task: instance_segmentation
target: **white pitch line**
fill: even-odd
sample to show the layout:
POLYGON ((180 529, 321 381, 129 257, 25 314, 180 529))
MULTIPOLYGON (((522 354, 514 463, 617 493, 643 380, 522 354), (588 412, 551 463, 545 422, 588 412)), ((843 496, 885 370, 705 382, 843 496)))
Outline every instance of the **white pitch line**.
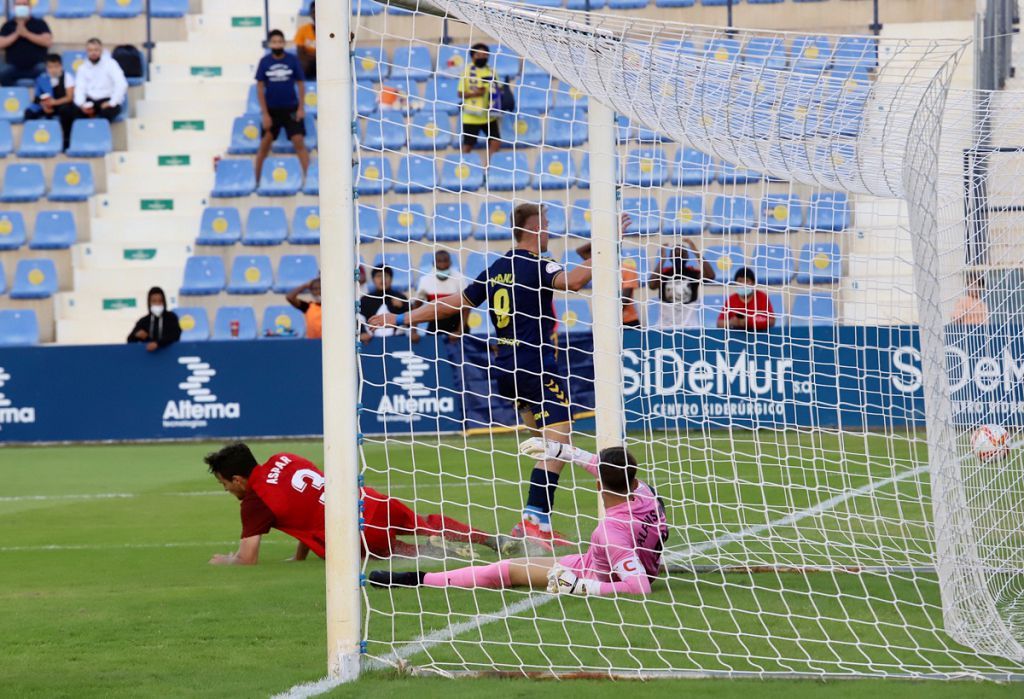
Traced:
POLYGON ((104 550, 137 549, 176 548, 222 546, 230 546, 238 544, 237 540, 233 541, 201 542, 182 542, 144 543, 132 544, 128 543, 112 544, 60 544, 25 546, 10 546, 0 547, 0 553, 15 552, 73 551, 78 550, 104 550))
MULTIPOLYGON (((769 529, 791 525, 803 519, 820 514, 843 502, 875 491, 892 484, 903 481, 928 471, 928 466, 920 466, 909 471, 847 491, 827 499, 811 507, 761 525, 757 525, 692 546, 682 552, 670 555, 674 558, 690 557, 760 533, 769 529)), ((532 594, 525 598, 503 608, 493 615, 482 615, 473 620, 450 625, 444 629, 426 634, 398 648, 380 659, 369 659, 368 670, 395 665, 399 661, 453 639, 462 634, 533 608, 537 608, 554 600, 556 595, 532 594)), ((307 699, 327 693, 341 684, 338 680, 324 678, 317 681, 297 685, 283 693, 275 695, 271 699, 307 699)))

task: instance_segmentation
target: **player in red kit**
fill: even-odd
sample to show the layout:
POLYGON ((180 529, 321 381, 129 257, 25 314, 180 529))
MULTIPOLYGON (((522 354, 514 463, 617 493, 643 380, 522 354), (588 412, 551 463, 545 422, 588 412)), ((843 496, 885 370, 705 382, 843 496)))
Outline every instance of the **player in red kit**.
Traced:
MULTIPOLYGON (((239 549, 235 553, 214 555, 210 564, 257 564, 261 537, 272 529, 278 529, 299 541, 293 560, 305 560, 310 550, 323 559, 325 552, 324 477, 319 468, 303 457, 287 453, 274 454, 263 464, 258 463, 247 445, 237 442, 205 457, 204 461, 225 490, 240 500, 242 527, 239 549)), ((444 557, 444 549, 433 544, 419 545, 399 540, 399 536, 422 536, 463 543, 482 544, 496 550, 503 544, 502 538, 476 530, 457 520, 440 515, 419 516, 402 502, 370 488, 362 488, 364 528, 362 554, 384 559, 393 555, 444 557)))

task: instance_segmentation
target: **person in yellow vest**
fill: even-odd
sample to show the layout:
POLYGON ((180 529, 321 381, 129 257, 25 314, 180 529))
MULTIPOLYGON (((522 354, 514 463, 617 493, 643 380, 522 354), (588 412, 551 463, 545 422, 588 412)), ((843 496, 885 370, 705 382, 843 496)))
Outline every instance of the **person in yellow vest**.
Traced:
POLYGON ((495 73, 489 65, 489 47, 482 43, 475 43, 470 50, 470 60, 458 84, 458 94, 462 102, 461 112, 462 130, 462 153, 469 153, 476 145, 479 138, 484 138, 486 142, 483 164, 485 168, 489 165, 490 156, 500 148, 500 135, 499 122, 501 111, 494 108, 493 102, 496 90, 495 73))
POLYGON ((321 339, 321 317, 322 313, 321 300, 321 281, 318 277, 294 289, 286 295, 286 301, 304 314, 306 326, 306 338, 311 339, 321 339), (312 299, 308 301, 299 298, 305 291, 312 299))

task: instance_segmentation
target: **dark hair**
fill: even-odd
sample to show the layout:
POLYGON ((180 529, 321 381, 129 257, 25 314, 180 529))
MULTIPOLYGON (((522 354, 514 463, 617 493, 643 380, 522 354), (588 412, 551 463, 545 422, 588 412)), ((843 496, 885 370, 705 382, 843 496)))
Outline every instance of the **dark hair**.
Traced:
POLYGON ((267 37, 268 41, 276 36, 280 36, 283 40, 285 37, 284 33, 278 29, 273 29, 268 33, 267 37))
POLYGON ((219 450, 204 457, 204 462, 208 465, 210 473, 220 476, 226 480, 230 480, 235 476, 249 478, 252 471, 258 464, 250 449, 246 444, 239 442, 223 447, 219 450))
POLYGON ((542 210, 542 206, 534 203, 524 203, 517 206, 513 209, 511 224, 514 236, 516 241, 520 241, 522 233, 529 232, 525 227, 526 222, 533 216, 540 217, 542 210))
POLYGON ((378 267, 374 267, 371 271, 371 278, 377 274, 381 274, 387 277, 393 277, 393 270, 388 265, 383 265, 378 267))
POLYGON ((489 53, 490 51, 489 46, 482 42, 477 42, 471 46, 470 51, 471 53, 480 52, 489 53))
POLYGON ((93 38, 88 39, 86 43, 86 45, 93 44, 102 46, 103 45, 101 40, 100 39, 96 37, 91 37, 93 38))
POLYGON ((162 297, 164 306, 167 307, 167 299, 166 295, 161 287, 155 286, 150 288, 147 295, 147 306, 151 295, 158 294, 162 297))
POLYGON ((738 281, 741 279, 745 279, 755 284, 757 283, 755 274, 750 268, 744 267, 740 267, 736 272, 734 276, 734 281, 738 281))
POLYGON ((46 55, 46 63, 63 63, 61 55, 52 53, 46 55))
POLYGON ((599 456, 599 471, 598 476, 602 489, 622 495, 628 495, 632 489, 632 485, 636 478, 638 465, 634 456, 624 447, 612 447, 601 450, 599 456))

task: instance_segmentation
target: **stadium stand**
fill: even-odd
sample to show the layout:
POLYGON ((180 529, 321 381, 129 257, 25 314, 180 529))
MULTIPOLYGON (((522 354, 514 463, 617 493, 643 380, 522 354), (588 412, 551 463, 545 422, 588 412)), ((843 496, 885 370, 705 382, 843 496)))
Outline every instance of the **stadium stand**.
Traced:
POLYGON ((33 310, 24 310, 2 309, 0 313, 0 346, 8 347, 17 346, 29 346, 37 344, 40 338, 40 330, 37 316, 33 310))

